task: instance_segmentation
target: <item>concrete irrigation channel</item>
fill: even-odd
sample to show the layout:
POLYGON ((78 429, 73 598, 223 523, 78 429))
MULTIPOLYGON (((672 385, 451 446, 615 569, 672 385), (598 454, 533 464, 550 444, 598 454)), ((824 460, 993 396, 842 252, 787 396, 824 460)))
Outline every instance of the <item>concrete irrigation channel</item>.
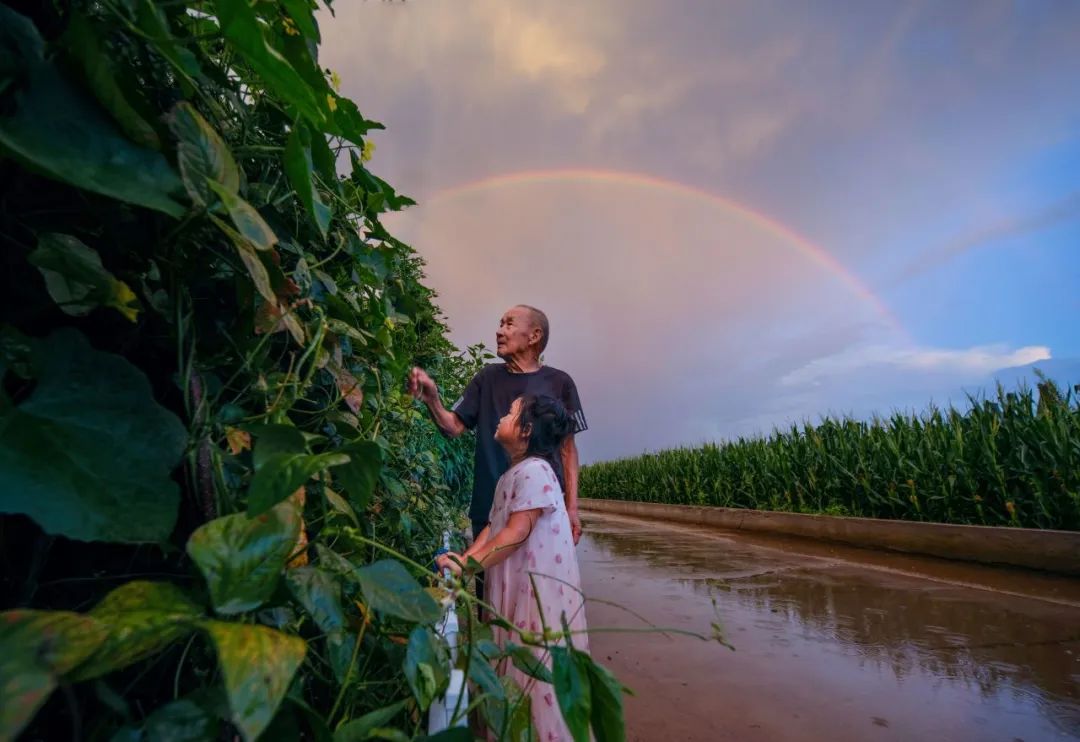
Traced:
POLYGON ((1002 740, 1006 741, 1080 740, 1080 578, 854 547, 842 544, 597 512, 584 500, 585 535, 579 548, 590 628, 592 652, 637 694, 625 699, 629 740, 716 740, 1002 740), (601 629, 642 629, 652 625, 708 634, 717 621, 734 649, 680 634, 606 632, 601 629))

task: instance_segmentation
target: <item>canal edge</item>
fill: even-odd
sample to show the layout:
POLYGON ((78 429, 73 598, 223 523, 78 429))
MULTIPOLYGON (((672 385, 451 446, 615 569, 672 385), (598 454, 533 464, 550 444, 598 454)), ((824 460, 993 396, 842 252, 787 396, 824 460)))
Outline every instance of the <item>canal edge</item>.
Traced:
POLYGON ((664 520, 700 526, 705 525, 729 530, 793 536, 866 548, 942 558, 994 566, 1018 567, 1072 577, 1080 576, 1080 533, 1068 531, 947 524, 779 512, 717 507, 679 505, 581 498, 578 505, 582 510, 664 520))

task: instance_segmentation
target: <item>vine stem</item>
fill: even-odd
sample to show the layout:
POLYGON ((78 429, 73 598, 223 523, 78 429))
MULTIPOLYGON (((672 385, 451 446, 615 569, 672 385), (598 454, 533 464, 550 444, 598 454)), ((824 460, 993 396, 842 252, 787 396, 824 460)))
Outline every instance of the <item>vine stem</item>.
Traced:
POLYGON ((52 546, 55 540, 55 536, 49 536, 42 533, 36 538, 33 550, 31 564, 23 589, 19 604, 23 606, 30 606, 39 586, 39 577, 47 559, 52 546))
POLYGON ((79 742, 81 739, 81 720, 77 698, 69 683, 63 683, 61 687, 71 715, 72 731, 72 738, 73 742, 79 742))
POLYGON ((184 649, 178 662, 176 671, 174 675, 174 685, 173 689, 174 693, 174 700, 179 698, 179 688, 181 671, 191 646, 195 638, 194 632, 186 644, 184 649))
POLYGON ((373 539, 368 538, 357 533, 352 529, 346 529, 344 532, 350 540, 355 540, 368 545, 385 552, 391 556, 423 572, 428 572, 428 568, 404 555, 392 548, 384 544, 373 539))
POLYGON ((327 718, 331 725, 342 702, 358 658, 359 649, 363 640, 369 620, 365 615, 362 621, 361 628, 350 659, 350 663, 343 680, 338 694, 327 718))
POLYGON ((345 245, 345 241, 341 240, 333 252, 328 257, 309 266, 309 270, 314 270, 329 262, 339 254, 345 245))
POLYGON ((294 354, 290 353, 289 358, 289 364, 286 373, 285 378, 279 386, 278 393, 275 399, 267 409, 265 415, 270 416, 274 411, 284 395, 286 385, 291 377, 293 372, 295 358, 294 354))
MULTIPOLYGON (((465 654, 465 661, 463 670, 464 682, 468 683, 469 672, 471 668, 473 644, 473 618, 472 611, 470 608, 467 612, 467 646, 468 650, 465 654)), ((452 722, 457 720, 462 700, 465 694, 461 692, 458 696, 452 716, 452 722)), ((470 708, 466 708, 465 714, 468 714, 470 708)), ((451 609, 456 611, 456 605, 451 609)))

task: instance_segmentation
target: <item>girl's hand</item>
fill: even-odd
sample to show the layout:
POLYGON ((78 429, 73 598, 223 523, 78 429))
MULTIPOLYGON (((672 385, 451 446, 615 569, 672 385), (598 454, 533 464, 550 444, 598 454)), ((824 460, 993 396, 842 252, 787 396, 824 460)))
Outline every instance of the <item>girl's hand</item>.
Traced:
POLYGON ((437 557, 436 563, 440 570, 449 569, 454 576, 460 576, 462 571, 462 565, 466 560, 460 555, 453 552, 448 552, 437 557))

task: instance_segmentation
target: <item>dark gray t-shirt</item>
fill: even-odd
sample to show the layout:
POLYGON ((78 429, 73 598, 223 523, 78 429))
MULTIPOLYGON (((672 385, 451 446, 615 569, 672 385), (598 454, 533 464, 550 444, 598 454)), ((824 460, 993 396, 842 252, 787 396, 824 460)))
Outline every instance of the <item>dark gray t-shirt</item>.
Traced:
MULTIPOLYGON (((493 439, 500 419, 508 412, 514 399, 524 394, 547 395, 562 401, 573 420, 575 434, 586 430, 587 426, 575 384, 567 373, 546 365, 533 372, 511 373, 503 363, 486 365, 469 383, 463 395, 451 408, 466 427, 476 431, 473 492, 469 515, 474 522, 487 522, 492 504, 495 486, 499 478, 509 467, 509 460, 502 446, 493 439)), ((553 465, 562 484, 561 460, 557 457, 553 465)))

